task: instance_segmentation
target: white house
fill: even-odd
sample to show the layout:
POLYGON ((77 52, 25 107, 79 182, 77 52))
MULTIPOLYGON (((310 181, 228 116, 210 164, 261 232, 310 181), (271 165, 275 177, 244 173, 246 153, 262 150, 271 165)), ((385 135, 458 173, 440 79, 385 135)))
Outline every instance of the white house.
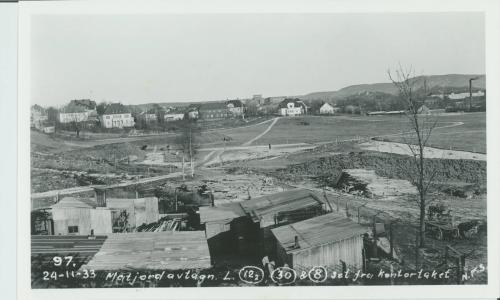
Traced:
POLYGON ((91 119, 96 119, 97 113, 96 108, 96 104, 94 101, 87 99, 80 100, 71 100, 70 103, 59 111, 58 118, 59 123, 65 124, 75 122, 85 122, 91 119))
POLYGON ((432 113, 431 112, 429 108, 425 105, 422 105, 417 111, 418 114, 428 115, 432 113))
POLYGON ((241 100, 230 100, 225 104, 227 104, 227 108, 231 115, 236 117, 245 115, 244 114, 244 106, 241 100))
MULTIPOLYGON (((470 94, 467 92, 463 92, 465 93, 452 93, 448 95, 449 99, 456 100, 460 99, 464 99, 470 97, 470 94)), ((482 91, 477 91, 479 92, 474 92, 472 93, 472 97, 480 97, 485 95, 486 94, 482 91)))
POLYGON ((48 120, 48 116, 45 110, 45 109, 38 105, 33 105, 31 108, 30 120, 31 122, 31 127, 33 127, 40 130, 43 128, 43 123, 44 123, 48 120))
POLYGON ((138 121, 142 121, 146 123, 150 123, 158 121, 157 120, 157 114, 153 112, 150 111, 146 112, 142 112, 136 116, 138 121))
POLYGON ((188 118, 191 119, 198 119, 199 116, 198 111, 199 110, 192 110, 188 112, 188 118))
POLYGON ((135 123, 131 113, 125 106, 120 103, 114 103, 107 106, 104 112, 100 117, 101 126, 105 128, 120 128, 133 127, 135 123))
POLYGON ((307 113, 307 106, 299 99, 284 99, 278 106, 278 113, 283 116, 294 116, 301 115, 307 113))
POLYGON ((330 104, 325 102, 320 108, 319 111, 320 114, 334 114, 335 112, 335 108, 331 105, 330 104))
POLYGON ((183 113, 166 113, 164 116, 164 120, 167 122, 174 121, 183 120, 185 114, 183 113))
POLYGON ((58 116, 58 121, 61 123, 82 122, 84 122, 88 120, 89 116, 89 112, 83 111, 81 112, 60 112, 58 116))

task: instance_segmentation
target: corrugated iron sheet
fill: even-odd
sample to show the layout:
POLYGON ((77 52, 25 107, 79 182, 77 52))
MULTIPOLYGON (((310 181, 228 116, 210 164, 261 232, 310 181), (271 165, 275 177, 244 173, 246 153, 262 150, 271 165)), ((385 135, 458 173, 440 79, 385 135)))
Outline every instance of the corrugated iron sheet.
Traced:
POLYGON ((137 269, 162 270, 160 269, 175 270, 180 270, 198 268, 209 268, 211 265, 208 245, 203 231, 186 231, 182 232, 150 232, 110 234, 99 251, 82 269, 105 270, 116 270, 137 269))
POLYGON ((345 217, 336 213, 331 213, 299 222, 272 229, 273 234, 288 254, 302 251, 323 245, 332 243, 353 237, 361 235, 369 231, 369 229, 360 225, 345 217), (296 235, 298 238, 299 248, 294 248, 296 235))

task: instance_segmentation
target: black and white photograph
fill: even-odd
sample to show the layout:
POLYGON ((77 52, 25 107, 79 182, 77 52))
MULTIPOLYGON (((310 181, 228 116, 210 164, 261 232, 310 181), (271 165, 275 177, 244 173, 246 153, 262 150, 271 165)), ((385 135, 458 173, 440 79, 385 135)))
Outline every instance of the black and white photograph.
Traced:
MULTIPOLYGON (((326 10, 322 11, 276 10, 151 12, 77 9, 83 1, 65 12, 47 9, 26 14, 22 17, 20 95, 20 127, 27 128, 17 137, 27 150, 19 152, 25 196, 18 199, 26 230, 18 232, 27 241, 30 289, 87 290, 108 288, 182 290, 186 288, 244 288, 338 287, 354 289, 363 286, 447 286, 451 289, 488 287, 495 283, 498 251, 492 250, 492 235, 499 234, 492 214, 489 165, 490 133, 488 109, 499 95, 489 78, 485 2, 478 9, 409 11, 326 10)), ((69 1, 26 4, 26 6, 65 6, 69 1)))

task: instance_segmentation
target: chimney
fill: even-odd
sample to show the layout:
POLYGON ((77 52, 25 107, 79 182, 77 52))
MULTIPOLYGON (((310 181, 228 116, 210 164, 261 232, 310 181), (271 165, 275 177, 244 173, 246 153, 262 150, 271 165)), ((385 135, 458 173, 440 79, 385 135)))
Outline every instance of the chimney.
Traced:
POLYGON ((298 240, 298 236, 295 236, 295 239, 294 248, 300 248, 299 241, 298 240))

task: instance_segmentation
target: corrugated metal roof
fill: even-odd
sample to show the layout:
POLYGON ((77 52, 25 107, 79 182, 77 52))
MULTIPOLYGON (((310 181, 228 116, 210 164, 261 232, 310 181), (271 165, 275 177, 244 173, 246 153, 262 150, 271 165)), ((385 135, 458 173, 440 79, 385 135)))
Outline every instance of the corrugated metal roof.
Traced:
POLYGON ((203 206, 199 208, 200 218, 200 223, 214 222, 229 221, 236 218, 241 217, 246 215, 240 204, 241 203, 232 203, 230 204, 222 205, 217 207, 213 207, 203 206))
POLYGON ((217 221, 229 220, 247 215, 251 217, 255 223, 265 218, 272 219, 277 213, 296 210, 316 205, 321 205, 324 203, 314 192, 304 189, 294 189, 239 202, 213 207, 200 207, 200 218, 202 223, 217 221))
POLYGON ((241 202, 241 205, 245 212, 250 215, 255 222, 259 221, 262 218, 273 216, 279 212, 290 211, 308 207, 314 205, 322 205, 323 203, 315 193, 309 190, 303 189, 295 189, 287 191, 273 194, 241 202))
POLYGON ((81 198, 69 197, 65 197, 55 204, 50 207, 53 208, 94 208, 98 205, 97 204, 92 198, 81 198))
POLYGON ((102 246, 100 250, 82 269, 105 270, 125 270, 129 269, 158 270, 183 270, 190 269, 207 268, 211 267, 209 250, 205 235, 203 231, 187 231, 173 232, 168 231, 164 232, 151 232, 129 233, 110 234, 102 246))
POLYGON ((331 213, 316 217, 306 220, 272 229, 273 234, 288 254, 302 251, 323 245, 337 242, 342 240, 361 235, 370 231, 370 229, 362 226, 343 216, 336 213, 331 213), (294 248, 296 235, 298 238, 299 248, 294 248))

